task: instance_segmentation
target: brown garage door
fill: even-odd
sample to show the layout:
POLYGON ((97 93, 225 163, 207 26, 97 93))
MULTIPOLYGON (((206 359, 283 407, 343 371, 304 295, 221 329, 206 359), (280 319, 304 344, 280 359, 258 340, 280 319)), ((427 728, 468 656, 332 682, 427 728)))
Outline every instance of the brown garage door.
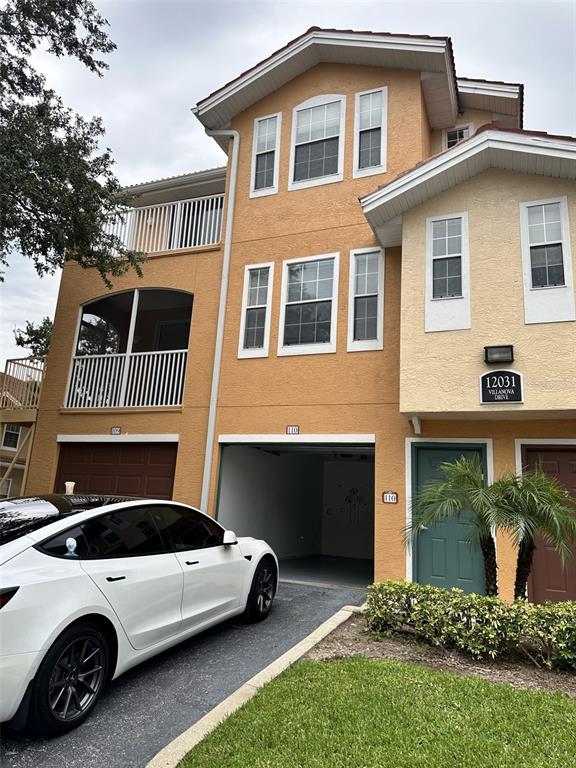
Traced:
POLYGON ((60 456, 54 492, 65 492, 65 481, 75 481, 75 492, 113 494, 167 499, 171 499, 177 451, 177 443, 138 443, 116 444, 65 443, 60 445, 60 456))
MULTIPOLYGON (((563 569, 559 556, 541 535, 536 538, 536 548, 531 576, 529 583, 529 597, 534 602, 576 600, 576 545, 572 547, 573 557, 563 569)), ((529 446, 524 448, 523 464, 533 469, 540 461, 545 472, 556 477, 572 494, 576 495, 576 450, 572 447, 529 446)))

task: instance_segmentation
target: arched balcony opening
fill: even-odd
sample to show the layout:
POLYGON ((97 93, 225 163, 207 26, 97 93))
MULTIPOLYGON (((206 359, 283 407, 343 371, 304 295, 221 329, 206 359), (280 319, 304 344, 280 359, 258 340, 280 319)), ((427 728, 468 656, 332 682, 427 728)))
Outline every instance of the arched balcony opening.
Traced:
POLYGON ((192 294, 176 290, 156 289, 143 289, 114 294, 83 305, 66 401, 67 408, 106 408, 176 406, 182 402, 193 301, 192 294))

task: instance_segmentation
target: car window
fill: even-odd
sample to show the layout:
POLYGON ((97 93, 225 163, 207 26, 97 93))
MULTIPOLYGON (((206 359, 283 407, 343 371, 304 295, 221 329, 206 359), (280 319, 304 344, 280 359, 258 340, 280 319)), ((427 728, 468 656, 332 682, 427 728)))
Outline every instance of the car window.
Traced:
POLYGON ((223 529, 217 523, 201 513, 195 510, 183 507, 170 506, 152 507, 152 512, 155 522, 161 533, 163 538, 170 541, 175 551, 181 551, 218 546, 223 543, 223 529))
POLYGON ((77 544, 75 552, 80 559, 114 558, 158 554, 168 551, 150 515, 150 507, 136 507, 116 511, 92 519, 74 528, 59 534, 38 547, 42 551, 53 556, 66 557, 71 556, 66 545, 67 538, 71 537, 76 538, 77 544))

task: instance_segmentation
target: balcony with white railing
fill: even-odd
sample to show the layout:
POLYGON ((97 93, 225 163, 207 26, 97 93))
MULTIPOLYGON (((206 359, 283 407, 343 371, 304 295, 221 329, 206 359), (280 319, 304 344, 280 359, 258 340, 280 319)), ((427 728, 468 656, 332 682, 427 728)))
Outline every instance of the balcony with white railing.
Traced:
POLYGON ((219 244, 221 237, 224 194, 207 196, 158 205, 129 208, 106 227, 108 233, 117 236, 128 249, 148 254, 160 252, 204 247, 219 244))
POLYGON ((41 390, 45 367, 45 359, 41 357, 31 357, 19 359, 10 359, 6 361, 5 369, 0 379, 0 421, 22 423, 35 421, 41 390))
POLYGON ((188 344, 192 307, 192 295, 181 291, 160 289, 141 289, 112 295, 89 303, 83 307, 76 350, 72 360, 64 407, 70 409, 135 408, 172 407, 182 405, 188 350, 188 344))

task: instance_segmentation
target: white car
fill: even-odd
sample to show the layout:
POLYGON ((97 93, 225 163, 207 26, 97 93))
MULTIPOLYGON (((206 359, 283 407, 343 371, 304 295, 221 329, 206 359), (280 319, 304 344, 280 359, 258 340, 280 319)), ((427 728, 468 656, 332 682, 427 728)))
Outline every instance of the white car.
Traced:
POLYGON ((211 518, 189 506, 177 502, 103 496, 49 495, 40 497, 7 499, 0 502, 0 720, 15 728, 26 727, 41 735, 60 734, 80 724, 95 706, 106 683, 132 667, 191 636, 235 615, 245 614, 252 621, 264 619, 270 611, 278 582, 278 561, 272 549, 262 540, 238 538, 211 518))

